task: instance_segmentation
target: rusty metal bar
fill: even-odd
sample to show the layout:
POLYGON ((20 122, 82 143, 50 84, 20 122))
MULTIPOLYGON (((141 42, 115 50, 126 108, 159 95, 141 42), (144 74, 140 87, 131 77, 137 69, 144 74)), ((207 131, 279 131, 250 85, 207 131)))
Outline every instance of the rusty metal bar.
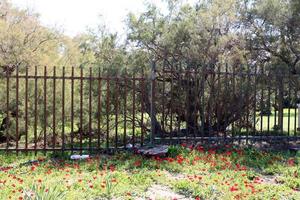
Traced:
MULTIPOLYGON (((74 142, 74 79, 72 78, 71 81, 71 133, 70 135, 71 139, 70 143, 71 141, 71 150, 73 154, 74 142)), ((73 77, 74 77, 74 67, 72 67, 71 72, 71 77, 73 77)))
MULTIPOLYGON (((25 78, 25 150, 29 149, 28 148, 28 78, 25 78)), ((26 66, 25 72, 25 76, 28 77, 28 67, 26 66)))
POLYGON ((65 78, 64 80, 65 74, 65 67, 63 67, 62 72, 63 73, 62 76, 63 76, 62 83, 62 153, 64 153, 65 149, 65 78))
MULTIPOLYGON (((235 86, 236 78, 235 68, 233 65, 232 72, 233 70, 232 77, 232 95, 235 96, 235 88, 236 90, 235 86)), ((236 136, 235 123, 236 122, 232 122, 232 137, 235 136, 236 136)), ((228 65, 226 62, 226 67, 228 67, 228 65)))
POLYGON ((294 96, 295 102, 293 103, 295 103, 294 107, 295 105, 294 112, 294 138, 297 134, 297 115, 298 117, 297 113, 298 115, 297 110, 297 86, 295 86, 294 91, 294 96))
POLYGON ((151 127, 150 144, 152 145, 154 144, 154 140, 156 132, 155 117, 156 113, 155 106, 155 94, 156 86, 155 88, 156 82, 156 64, 154 60, 153 60, 151 64, 151 75, 150 79, 151 83, 150 96, 150 109, 151 127))
MULTIPOLYGON (((83 69, 81 66, 80 71, 80 78, 81 76, 80 83, 80 127, 79 131, 80 137, 80 148, 81 150, 83 146, 82 141, 83 143, 83 69)), ((82 154, 82 151, 79 152, 82 154)))
POLYGON ((171 74, 170 90, 170 128, 169 126, 170 132, 170 139, 172 139, 173 123, 173 86, 174 88, 173 83, 174 85, 173 80, 174 82, 173 77, 173 66, 171 70, 172 71, 171 74))
POLYGON ((132 87, 133 88, 132 92, 133 98, 132 113, 132 139, 133 147, 135 147, 135 116, 136 104, 135 106, 136 100, 136 85, 135 81, 134 77, 135 79, 135 74, 133 74, 132 87))
POLYGON ((16 70, 16 152, 18 155, 19 141, 19 76, 18 78, 19 74, 19 67, 17 67, 16 70))
MULTIPOLYGON (((253 116, 253 133, 255 136, 256 132, 256 108, 257 104, 256 106, 257 97, 256 99, 257 93, 257 76, 254 76, 254 100, 253 104, 254 102, 254 106, 253 113, 254 111, 253 116)), ((255 75, 257 72, 257 66, 255 66, 255 75)))
POLYGON ((118 112, 119 100, 118 102, 119 98, 119 84, 118 79, 115 79, 115 91, 116 89, 115 96, 115 147, 117 150, 118 144, 118 124, 119 126, 118 121, 118 114, 119 110, 118 112))
POLYGON ((10 112, 10 100, 9 96, 10 92, 10 77, 9 70, 7 70, 6 73, 6 116, 7 114, 6 119, 6 148, 8 151, 9 147, 9 128, 10 112))
POLYGON ((124 122, 124 128, 123 139, 124 147, 126 150, 127 138, 126 128, 127 124, 127 77, 126 79, 127 74, 125 70, 124 81, 124 112, 123 110, 124 114, 123 112, 124 122))
MULTIPOLYGON (((206 74, 205 72, 205 68, 202 68, 201 71, 201 90, 200 94, 201 102, 201 119, 202 117, 201 122, 201 138, 203 138, 204 138, 205 134, 205 130, 206 132, 204 125, 205 127, 205 78, 206 74)), ((202 144, 203 142, 203 140, 201 139, 202 144)))
MULTIPOLYGON (((221 89, 221 77, 220 70, 221 72, 221 67, 219 64, 218 67, 217 72, 218 70, 217 79, 218 79, 217 84, 217 102, 219 102, 220 95, 221 89)), ((220 131, 220 109, 217 109, 216 113, 217 117, 217 132, 219 135, 220 131)))
POLYGON ((56 67, 54 67, 53 72, 53 78, 54 76, 53 83, 53 108, 52 112, 53 120, 52 124, 53 128, 53 148, 55 148, 56 144, 56 78, 55 80, 56 74, 56 67))
POLYGON ((106 124, 106 148, 108 151, 109 147, 109 132, 110 132, 109 128, 110 118, 109 120, 110 116, 109 117, 110 113, 109 110, 110 112, 110 83, 109 79, 105 80, 107 81, 107 86, 106 90, 107 88, 106 99, 106 121, 107 119, 106 124))
MULTIPOLYGON (((89 148, 91 151, 92 145, 92 79, 91 79, 89 81, 89 90, 88 88, 89 92, 89 120, 88 124, 89 136, 89 148)), ((92 69, 90 66, 89 71, 89 75, 90 79, 92 76, 92 69)))
POLYGON ((250 83, 251 79, 250 72, 250 68, 248 64, 247 65, 247 81, 246 85, 247 83, 246 90, 246 144, 248 144, 249 132, 249 124, 250 112, 249 103, 250 83))
POLYGON ((270 79, 267 84, 268 90, 267 98, 268 98, 267 102, 268 104, 267 106, 269 111, 271 112, 269 114, 268 112, 267 121, 267 134, 270 135, 270 116, 272 112, 271 105, 271 90, 270 79))
POLYGON ((260 104, 260 134, 262 134, 263 130, 263 112, 264 104, 263 106, 264 102, 264 90, 263 83, 265 83, 263 73, 264 73, 263 66, 261 69, 261 80, 262 78, 261 82, 262 80, 261 89, 260 104))
POLYGON ((291 102, 291 83, 290 78, 291 80, 290 74, 291 74, 289 71, 288 86, 288 136, 290 136, 290 123, 291 119, 290 121, 291 115, 291 108, 290 110, 291 102))
MULTIPOLYGON (((44 78, 44 91, 43 89, 44 93, 44 121, 43 134, 44 132, 43 138, 44 142, 43 140, 43 146, 45 150, 47 146, 46 142, 47 144, 46 136, 47 138, 47 80, 48 79, 44 78)), ((48 67, 44 66, 44 77, 48 76, 47 75, 47 68, 48 67)))
POLYGON ((161 119, 162 125, 162 130, 165 131, 165 101, 166 97, 165 92, 165 80, 166 78, 165 69, 163 69, 162 74, 162 121, 161 119))
POLYGON ((186 127, 185 136, 187 139, 190 129, 190 127, 188 122, 189 118, 189 113, 190 115, 188 108, 189 110, 190 105, 189 98, 189 82, 190 82, 189 78, 188 73, 185 73, 185 82, 184 80, 185 88, 185 121, 186 127))
POLYGON ((97 130, 98 128, 97 135, 97 147, 99 151, 100 147, 100 142, 101 136, 100 138, 101 130, 101 110, 102 112, 101 105, 101 94, 102 90, 101 89, 101 72, 99 67, 98 72, 98 104, 97 108, 98 106, 97 125, 97 130))
MULTIPOLYGON (((145 129, 144 128, 144 112, 145 108, 144 108, 145 88, 144 80, 143 78, 140 82, 140 87, 141 93, 140 97, 142 98, 140 98, 141 104, 141 146, 143 146, 144 142, 145 129)), ((142 79, 144 76, 144 70, 142 73, 142 79)))
MULTIPOLYGON (((37 153, 36 148, 37 150, 37 115, 38 103, 37 94, 38 96, 37 91, 37 85, 38 81, 36 77, 35 79, 34 94, 34 100, 35 98, 34 105, 34 141, 35 145, 34 143, 35 154, 37 153)), ((35 74, 37 77, 37 66, 35 66, 35 74)))

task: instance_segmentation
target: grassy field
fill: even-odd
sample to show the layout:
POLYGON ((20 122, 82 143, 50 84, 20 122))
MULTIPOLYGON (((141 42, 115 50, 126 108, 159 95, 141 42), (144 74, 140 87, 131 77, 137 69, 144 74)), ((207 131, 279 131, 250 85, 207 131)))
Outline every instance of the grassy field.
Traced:
POLYGON ((112 156, 104 155, 98 155, 86 160, 78 161, 69 160, 69 155, 60 156, 52 154, 45 155, 12 155, 0 154, 0 199, 74 199, 169 199, 223 199, 300 199, 300 155, 283 152, 272 153, 259 151, 252 149, 239 149, 227 146, 225 150, 218 148, 206 148, 199 146, 195 148, 184 145, 169 147, 168 157, 158 157, 146 158, 139 155, 127 152, 123 153, 118 153, 112 156))
MULTIPOLYGON (((283 122, 283 131, 287 133, 290 132, 291 135, 294 135, 295 125, 295 120, 296 122, 296 130, 298 127, 298 117, 296 112, 295 114, 295 109, 290 108, 290 115, 289 113, 289 109, 284 109, 283 122)), ((261 119, 263 125, 262 128, 263 131, 267 131, 268 129, 268 120, 269 122, 269 130, 272 131, 275 124, 275 114, 273 110, 272 113, 268 118, 268 116, 264 116, 261 118, 261 117, 258 113, 256 117, 257 122, 256 125, 256 129, 259 130, 261 129, 261 119)), ((276 121, 276 125, 278 125, 278 114, 277 112, 276 121)))

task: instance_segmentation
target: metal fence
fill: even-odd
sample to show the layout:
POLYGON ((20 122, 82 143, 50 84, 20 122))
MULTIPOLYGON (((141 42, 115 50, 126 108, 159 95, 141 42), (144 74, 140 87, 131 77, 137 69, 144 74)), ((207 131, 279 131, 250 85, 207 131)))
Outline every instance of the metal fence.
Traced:
POLYGON ((299 140, 297 104, 299 100, 299 75, 287 73, 275 73, 270 71, 247 68, 232 68, 219 66, 215 69, 202 68, 198 70, 184 70, 176 69, 155 71, 154 67, 151 73, 142 73, 130 74, 125 72, 113 75, 106 75, 97 69, 91 68, 86 69, 80 68, 32 68, 16 69, 12 71, 7 70, 0 78, 1 89, 0 94, 1 101, 0 106, 0 150, 13 151, 64 151, 105 150, 130 148, 158 142, 177 143, 184 141, 213 142, 240 142, 285 140, 290 141, 299 140))

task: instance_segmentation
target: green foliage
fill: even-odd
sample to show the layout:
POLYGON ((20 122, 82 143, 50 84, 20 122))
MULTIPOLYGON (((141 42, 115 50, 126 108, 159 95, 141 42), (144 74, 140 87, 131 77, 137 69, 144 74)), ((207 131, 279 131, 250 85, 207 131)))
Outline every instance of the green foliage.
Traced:
POLYGON ((33 185, 30 189, 24 191, 25 195, 24 198, 26 200, 51 200, 64 199, 66 195, 65 196, 66 192, 62 191, 59 190, 57 186, 52 187, 48 189, 44 186, 33 185))

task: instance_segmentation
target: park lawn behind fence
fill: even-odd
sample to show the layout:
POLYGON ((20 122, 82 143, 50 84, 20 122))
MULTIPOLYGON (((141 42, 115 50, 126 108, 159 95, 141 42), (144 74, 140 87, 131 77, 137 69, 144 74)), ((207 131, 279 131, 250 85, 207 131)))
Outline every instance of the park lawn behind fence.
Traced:
POLYGON ((250 148, 240 149, 228 146, 223 149, 219 148, 206 148, 199 146, 195 148, 184 144, 180 146, 173 146, 169 147, 168 157, 159 157, 147 158, 127 152, 117 153, 111 156, 101 155, 86 160, 76 161, 69 160, 69 155, 56 155, 52 154, 44 155, 21 154, 18 156, 14 154, 0 154, 0 199, 113 199, 145 199, 149 197, 157 199, 174 199, 181 198, 206 199, 300 199, 300 155, 287 152, 280 152, 274 153, 258 151, 250 148))

